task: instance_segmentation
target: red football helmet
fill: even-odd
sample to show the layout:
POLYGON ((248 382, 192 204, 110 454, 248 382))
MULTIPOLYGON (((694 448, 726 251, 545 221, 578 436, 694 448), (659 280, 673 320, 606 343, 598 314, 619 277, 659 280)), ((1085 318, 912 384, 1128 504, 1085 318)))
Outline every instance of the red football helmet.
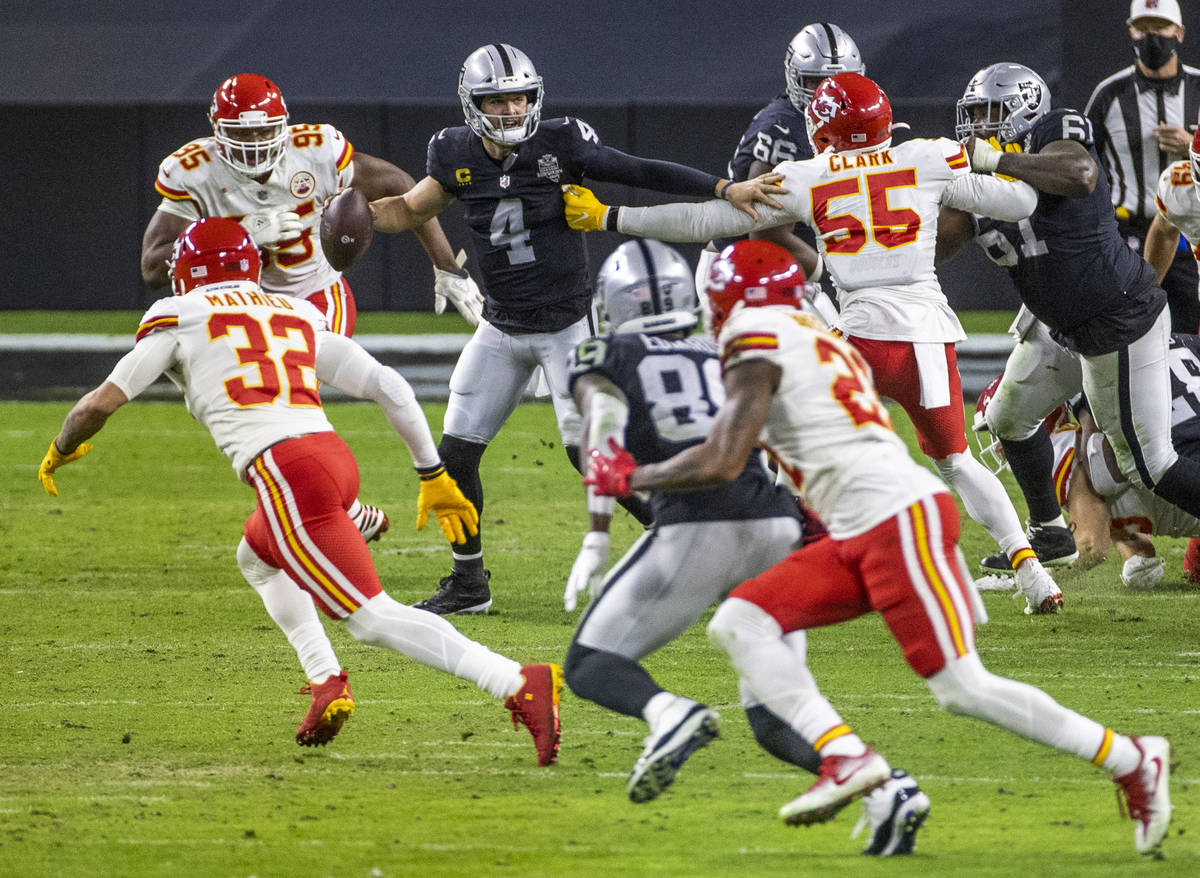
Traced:
POLYGON ((245 229, 237 222, 228 218, 216 217, 200 219, 190 224, 175 242, 171 259, 172 289, 176 295, 183 295, 195 288, 224 281, 241 280, 258 281, 261 269, 261 261, 258 249, 245 229))
POLYGON ((751 239, 736 242, 724 249, 711 265, 705 288, 711 306, 714 334, 719 334, 721 327, 735 305, 743 301, 747 307, 770 305, 789 305, 800 310, 804 301, 805 274, 789 252, 781 246, 765 240, 751 239))
MULTIPOLYGON (((972 425, 975 436, 977 456, 993 473, 998 474, 1009 467, 1000 440, 994 436, 989 443, 985 444, 984 434, 990 434, 990 427, 986 419, 986 411, 997 391, 1003 376, 997 376, 982 391, 977 401, 972 425)), ((1049 435, 1065 428, 1074 429, 1070 406, 1064 402, 1054 409, 1043 421, 1042 427, 1049 435)))
POLYGON ((807 130, 815 155, 831 150, 838 152, 875 146, 889 141, 892 128, 892 111, 888 98, 875 82, 859 73, 847 72, 828 77, 816 89, 805 113, 807 130))
POLYGON ((226 79, 215 92, 209 113, 209 119, 218 144, 220 157, 235 171, 255 177, 269 173, 281 161, 288 134, 288 112, 280 90, 273 82, 258 74, 239 74, 226 79))

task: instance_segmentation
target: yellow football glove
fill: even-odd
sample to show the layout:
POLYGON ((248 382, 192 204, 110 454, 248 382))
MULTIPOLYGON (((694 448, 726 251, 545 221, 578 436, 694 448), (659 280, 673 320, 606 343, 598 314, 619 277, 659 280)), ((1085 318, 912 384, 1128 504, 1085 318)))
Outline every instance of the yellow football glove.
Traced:
POLYGON ((566 220, 570 228, 586 232, 606 230, 605 223, 610 207, 600 203, 593 192, 585 187, 574 185, 564 185, 562 189, 566 220))
POLYGON ((41 463, 38 470, 38 477, 46 493, 55 497, 59 493, 54 483, 53 474, 58 468, 78 459, 87 454, 94 446, 90 443, 82 443, 70 455, 65 455, 59 452, 52 439, 48 450, 41 463))
POLYGON ((453 478, 449 476, 444 467, 439 465, 435 471, 420 474, 420 490, 418 502, 417 530, 422 530, 426 524, 431 509, 436 516, 447 540, 452 543, 464 543, 467 537, 478 533, 478 513, 474 506, 461 492, 453 478))

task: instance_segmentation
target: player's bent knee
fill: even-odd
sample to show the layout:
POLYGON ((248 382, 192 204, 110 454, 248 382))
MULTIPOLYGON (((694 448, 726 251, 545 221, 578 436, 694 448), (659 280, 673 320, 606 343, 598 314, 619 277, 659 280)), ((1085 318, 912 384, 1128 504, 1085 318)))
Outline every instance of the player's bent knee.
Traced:
POLYGON ((976 654, 970 654, 950 663, 943 669, 926 680, 928 687, 942 708, 953 715, 980 716, 983 701, 980 696, 988 691, 991 674, 983 667, 976 654))
POLYGON ((757 605, 742 599, 732 597, 725 600, 718 608, 707 628, 709 639, 717 647, 728 653, 733 654, 740 643, 781 638, 783 633, 781 626, 771 615, 757 605))
POLYGON ((236 554, 238 566, 247 582, 256 589, 262 589, 279 570, 260 558, 243 536, 237 547, 236 554))

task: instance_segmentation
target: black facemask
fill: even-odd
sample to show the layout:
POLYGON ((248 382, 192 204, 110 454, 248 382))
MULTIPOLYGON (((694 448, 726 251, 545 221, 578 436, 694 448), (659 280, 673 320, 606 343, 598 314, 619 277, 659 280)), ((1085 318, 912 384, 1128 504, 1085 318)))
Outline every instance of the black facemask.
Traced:
POLYGON ((1149 32, 1142 37, 1131 41, 1137 58, 1149 69, 1156 70, 1168 62, 1177 52, 1180 42, 1178 38, 1149 32))

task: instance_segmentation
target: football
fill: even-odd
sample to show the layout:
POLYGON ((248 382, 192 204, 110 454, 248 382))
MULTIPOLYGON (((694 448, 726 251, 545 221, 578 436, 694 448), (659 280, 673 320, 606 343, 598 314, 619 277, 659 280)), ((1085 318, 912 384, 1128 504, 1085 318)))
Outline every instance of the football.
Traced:
POLYGON ((330 264, 339 271, 346 269, 365 252, 371 242, 373 234, 372 216, 366 197, 354 187, 342 190, 328 202, 322 214, 320 222, 320 240, 323 251, 330 264))

